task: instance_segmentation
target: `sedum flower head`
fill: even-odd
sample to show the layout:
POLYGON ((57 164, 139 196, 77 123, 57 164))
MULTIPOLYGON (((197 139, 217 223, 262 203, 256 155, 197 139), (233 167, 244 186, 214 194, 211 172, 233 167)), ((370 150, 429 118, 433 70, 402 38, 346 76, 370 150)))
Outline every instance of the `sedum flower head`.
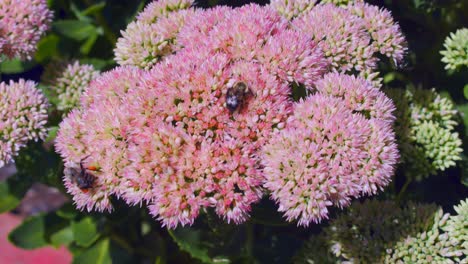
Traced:
POLYGON ((8 59, 17 58, 30 60, 36 49, 37 44, 40 38, 49 27, 52 19, 52 13, 47 7, 47 0, 0 0, 0 55, 5 55, 8 59))
POLYGON ((266 67, 283 82, 291 83, 295 82, 310 87, 323 73, 328 63, 323 57, 323 53, 314 41, 300 32, 288 28, 288 22, 270 7, 263 7, 256 5, 247 5, 236 9, 221 7, 210 10, 196 12, 192 17, 187 19, 187 24, 181 29, 178 39, 181 45, 187 49, 202 52, 213 55, 220 52, 225 53, 231 61, 239 60, 258 61, 266 67))
POLYGON ((402 207, 392 201, 368 201, 363 203, 355 202, 346 212, 342 213, 326 227, 320 235, 311 237, 304 247, 295 258, 295 263, 445 263, 466 263, 467 259, 466 242, 466 236, 468 229, 466 222, 466 201, 462 201, 460 205, 456 207, 457 215, 444 214, 442 210, 434 205, 430 205, 410 203, 402 207))
POLYGON ((456 70, 463 67, 468 67, 468 28, 458 29, 455 33, 452 32, 445 40, 444 45, 445 49, 439 53, 443 55, 442 62, 446 63, 445 69, 450 70, 456 70))
POLYGON ((47 111, 48 103, 41 91, 36 88, 36 84, 31 81, 26 81, 21 79, 17 82, 10 81, 8 84, 4 82, 0 83, 0 168, 6 164, 14 161, 14 156, 18 155, 19 150, 26 145, 28 141, 32 140, 37 141, 46 137, 47 133, 45 126, 47 119, 47 111))
POLYGON ((296 19, 292 23, 294 28, 296 28, 301 32, 311 37, 314 41, 318 42, 319 46, 324 52, 330 64, 332 69, 344 72, 353 70, 360 71, 376 68, 376 60, 373 56, 374 50, 371 44, 371 39, 366 30, 364 21, 347 10, 336 6, 332 4, 317 5, 311 11, 296 19))
POLYGON ((68 192, 73 195, 73 199, 79 209, 96 210, 100 211, 111 210, 110 195, 120 196, 122 186, 120 181, 122 168, 127 164, 126 151, 127 146, 128 130, 133 113, 129 113, 128 109, 119 104, 131 87, 135 87, 140 80, 142 71, 136 68, 122 67, 102 74, 90 84, 81 99, 80 109, 74 109, 66 116, 60 125, 55 144, 57 152, 63 157, 65 164, 65 174, 63 179, 68 192), (76 183, 76 170, 80 171, 80 162, 86 168, 93 168, 87 171, 96 177, 92 187, 88 190, 81 190, 76 183))
POLYGON ((386 56, 394 61, 395 65, 397 65, 402 62, 407 49, 406 41, 402 33, 399 25, 394 21, 390 11, 365 3, 362 1, 356 1, 355 3, 348 5, 347 9, 351 11, 354 14, 360 17, 364 23, 366 29, 372 39, 372 46, 381 54, 386 56))
POLYGON ((345 72, 356 71, 367 75, 372 74, 378 60, 375 54, 380 53, 392 59, 396 65, 402 62, 407 49, 406 42, 399 26, 393 19, 389 11, 366 3, 360 0, 354 1, 330 0, 332 1, 322 1, 317 6, 314 1, 310 1, 307 6, 303 1, 274 1, 271 5, 278 10, 281 14, 289 19, 293 18, 292 23, 293 28, 298 29, 312 37, 324 51, 331 64, 332 69, 345 72))
POLYGON ((387 250, 387 254, 385 258, 385 263, 419 263, 423 264, 436 263, 445 263, 449 264, 456 263, 468 263, 468 258, 467 239, 468 229, 467 220, 468 218, 467 199, 459 204, 461 205, 454 207, 458 215, 443 214, 441 209, 434 216, 434 221, 433 225, 419 233, 407 236, 390 249, 387 250))
POLYGON ((179 48, 176 39, 177 33, 181 28, 186 18, 191 12, 186 9, 181 11, 172 13, 167 17, 161 17, 154 23, 148 23, 138 20, 129 24, 126 30, 121 32, 122 37, 118 39, 114 52, 116 61, 121 65, 137 66, 144 69, 149 69, 164 57, 173 53, 179 48))
POLYGON ((346 106, 353 111, 358 112, 369 118, 376 118, 391 123, 395 120, 394 111, 395 111, 395 107, 392 101, 381 91, 373 86, 373 84, 361 77, 337 73, 329 73, 316 83, 315 88, 318 92, 331 95, 335 97, 343 98, 346 106))
POLYGON ((321 3, 332 3, 338 6, 341 6, 346 7, 348 5, 355 3, 360 3, 365 1, 363 0, 322 0, 321 3))
MULTIPOLYGON (((83 65, 76 61, 58 69, 49 69, 52 71, 51 76, 46 76, 48 82, 52 90, 57 97, 57 109, 63 112, 67 112, 79 105, 80 97, 91 81, 98 77, 99 73, 92 65, 83 65)), ((57 65, 50 65, 50 67, 54 67, 57 65)))
POLYGON ((453 103, 448 99, 442 97, 433 90, 426 90, 410 88, 406 90, 393 90, 389 91, 389 95, 393 98, 397 108, 396 114, 397 118, 395 129, 397 133, 402 160, 408 171, 409 175, 419 180, 432 174, 435 174, 437 170, 443 170, 455 165, 455 162, 461 159, 460 155, 462 151, 461 146, 462 142, 454 128, 456 124, 455 118, 456 110, 453 109, 453 103))
POLYGON ((288 0, 274 0, 270 1, 270 3, 271 8, 272 7, 280 14, 284 17, 290 20, 303 14, 308 12, 315 6, 317 1, 315 0, 296 0, 292 1, 288 0))
POLYGON ((326 236, 331 240, 328 242, 329 248, 338 259, 346 260, 361 263, 381 263, 387 249, 392 247, 404 237, 426 230, 432 223, 433 214, 437 211, 437 207, 433 205, 424 205, 409 203, 406 207, 400 208, 394 201, 380 201, 374 200, 361 203, 356 202, 346 213, 342 214, 332 221, 326 229, 326 236))
POLYGON ((452 243, 457 245, 459 249, 463 254, 465 258, 459 258, 462 259, 468 264, 468 203, 468 199, 461 201, 459 205, 455 206, 454 209, 457 214, 455 215, 451 215, 447 221, 446 225, 442 227, 442 230, 449 234, 450 239, 452 243))
POLYGON ((153 24, 159 19, 173 15, 174 12, 181 10, 188 9, 193 6, 194 2, 193 0, 155 0, 147 5, 143 11, 137 15, 137 20, 145 24, 153 24))
POLYGON ((345 84, 348 77, 339 75, 321 81, 324 92, 319 92, 296 106, 290 98, 292 84, 304 85, 311 93, 320 81, 329 63, 317 41, 295 28, 272 7, 252 4, 238 8, 222 7, 207 10, 193 9, 170 12, 146 24, 140 16, 123 35, 134 29, 139 38, 124 37, 116 49, 121 64, 135 65, 139 68, 126 66, 103 74, 92 82, 81 98, 81 108, 72 112, 61 124, 56 146, 66 162, 65 184, 80 209, 110 210, 109 196, 116 196, 131 204, 146 205, 154 217, 170 228, 192 224, 202 211, 211 209, 227 222, 241 223, 247 220, 253 203, 258 202, 267 186, 289 220, 298 219, 302 226, 327 217, 327 206, 347 206, 353 197, 374 194, 389 183, 398 155, 392 128, 392 105, 385 96, 361 78, 349 79, 350 85, 345 84), (80 189, 73 174, 81 164, 97 178, 91 188, 80 189), (288 155, 302 157, 285 172, 282 163, 289 164, 288 155), (341 85, 328 90, 328 82, 336 80, 341 85), (170 27, 170 37, 159 38, 170 27), (288 185, 275 184, 284 178, 288 185), (182 22, 173 27, 169 25, 176 20, 182 22), (303 164, 310 165, 306 173, 303 164))
POLYGON ((352 198, 367 194, 374 194, 388 184, 394 172, 394 167, 398 158, 394 135, 388 122, 377 119, 369 119, 349 108, 343 99, 318 93, 297 104, 294 110, 294 116, 289 119, 287 127, 276 135, 263 149, 263 162, 266 180, 264 186, 271 192, 271 196, 279 205, 279 211, 283 212, 288 221, 298 220, 298 225, 308 226, 312 222, 316 223, 328 217, 329 206, 336 205, 342 207, 348 205, 352 198))
MULTIPOLYGON (((231 63, 226 56, 221 54, 207 58, 193 58, 190 53, 181 52, 174 56, 174 60, 168 61, 155 67, 144 82, 142 94, 145 98, 144 103, 135 104, 136 112, 145 112, 150 120, 159 119, 162 123, 157 126, 172 124, 191 140, 182 140, 190 150, 181 150, 178 154, 188 153, 179 158, 180 164, 155 164, 148 155, 165 155, 170 160, 175 160, 174 154, 145 151, 148 144, 137 144, 140 151, 136 157, 137 161, 129 166, 129 170, 135 175, 140 175, 147 170, 158 174, 159 181, 153 181, 152 186, 138 187, 143 191, 154 195, 149 210, 166 225, 172 228, 180 224, 191 224, 198 215, 200 208, 214 207, 217 214, 229 222, 239 223, 245 221, 252 204, 260 199, 262 172, 258 165, 257 151, 268 139, 274 128, 283 125, 291 109, 288 97, 288 86, 280 83, 259 64, 248 62, 231 63), (245 83, 252 94, 241 109, 230 113, 225 104, 227 90, 239 82, 245 83), (188 206, 184 203, 188 200, 169 198, 174 195, 174 188, 194 202, 188 206), (151 109, 140 109, 152 101, 157 101, 151 109)), ((135 129, 137 135, 149 133, 158 134, 158 129, 147 130, 143 127, 135 129)), ((128 185, 139 186, 131 180, 128 185)))

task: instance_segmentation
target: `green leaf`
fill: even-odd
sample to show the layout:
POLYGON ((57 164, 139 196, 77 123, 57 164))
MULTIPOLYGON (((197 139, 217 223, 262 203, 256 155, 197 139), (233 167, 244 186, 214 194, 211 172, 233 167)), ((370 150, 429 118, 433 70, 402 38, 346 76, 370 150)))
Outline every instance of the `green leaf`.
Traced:
POLYGON ((70 5, 70 9, 73 13, 78 19, 78 20, 83 21, 90 23, 92 20, 92 19, 83 14, 83 12, 79 10, 75 3, 71 2, 70 5))
POLYGON ((88 55, 93 47, 98 37, 98 34, 96 33, 91 36, 84 42, 80 48, 80 52, 85 55, 88 55))
MULTIPOLYGON (((468 104, 463 104, 465 105, 459 105, 456 107, 459 112, 460 110, 461 115, 463 119, 463 122, 466 128, 468 128, 468 104)), ((468 129, 466 129, 466 134, 468 134, 468 129)))
POLYGON ((56 211, 56 214, 60 217, 65 218, 63 219, 68 219, 70 220, 75 218, 78 213, 75 207, 70 203, 66 203, 66 204, 62 206, 59 210, 56 211))
POLYGON ((15 74, 24 72, 29 70, 35 66, 37 64, 33 61, 22 61, 18 59, 14 59, 12 60, 6 60, 0 63, 0 73, 5 74, 15 74))
POLYGON ((26 249, 33 249, 45 246, 48 244, 45 238, 45 219, 43 215, 32 217, 25 220, 21 225, 17 227, 10 233, 8 237, 11 243, 12 243, 18 247, 26 249))
POLYGON ((3 182, 0 182, 0 213, 6 212, 11 210, 15 208, 20 204, 21 198, 16 196, 11 193, 10 187, 6 181, 3 182))
POLYGON ((463 91, 464 93, 465 98, 468 99, 468 85, 467 83, 464 87, 463 91))
POLYGON ((35 60, 40 63, 42 63, 48 59, 53 58, 58 56, 58 47, 60 40, 58 36, 54 34, 50 34, 39 41, 37 51, 35 55, 35 60))
POLYGON ((81 246, 88 247, 92 244, 99 238, 99 234, 97 231, 97 225, 93 218, 89 217, 85 217, 78 222, 72 222, 72 228, 75 240, 77 244, 81 246))
POLYGON ((83 15, 89 15, 101 12, 103 8, 107 5, 106 4, 105 2, 101 2, 93 5, 89 7, 83 11, 82 12, 83 15))
POLYGON ((75 40, 80 41, 84 40, 95 34, 99 33, 98 29, 93 25, 88 22, 84 21, 76 20, 61 20, 53 23, 52 27, 54 31, 58 32, 62 35, 75 40))
POLYGON ((72 264, 87 264, 91 263, 96 264, 112 264, 111 254, 110 253, 110 243, 109 239, 103 239, 88 249, 85 250, 74 258, 72 264))
POLYGON ((192 257, 201 261, 204 263, 214 263, 208 253, 208 249, 204 247, 201 239, 202 235, 200 230, 196 230, 189 228, 178 228, 175 230, 168 230, 169 234, 177 245, 178 245, 180 249, 190 254, 192 257))
POLYGON ((32 184, 32 177, 20 175, 16 174, 8 178, 6 181, 0 182, 0 213, 6 212, 11 210, 17 207, 21 201, 23 197, 32 184))
POLYGON ((66 227, 54 233, 50 236, 50 240, 51 244, 55 247, 59 247, 59 246, 63 245, 67 246, 74 241, 74 236, 72 228, 69 226, 66 227))

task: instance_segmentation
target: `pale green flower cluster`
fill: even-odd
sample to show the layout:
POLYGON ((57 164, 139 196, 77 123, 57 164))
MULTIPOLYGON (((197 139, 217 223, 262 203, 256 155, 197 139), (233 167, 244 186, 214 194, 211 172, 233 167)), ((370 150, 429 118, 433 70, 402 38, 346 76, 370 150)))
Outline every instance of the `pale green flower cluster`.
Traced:
POLYGON ((284 17, 290 20, 292 20, 292 19, 308 12, 315 6, 317 1, 315 0, 296 0, 292 1, 286 0, 271 0, 270 5, 275 9, 284 17))
POLYGON ((137 17, 137 19, 128 25, 125 31, 121 31, 122 36, 118 39, 115 50, 114 48, 115 60, 121 66, 129 65, 149 70, 164 57, 175 52, 179 47, 176 42, 176 36, 184 24, 187 16, 193 11, 192 7, 194 0, 155 0, 149 4, 137 17))
POLYGON ((332 3, 338 6, 347 6, 348 4, 361 3, 365 1, 363 0, 322 0, 321 3, 332 3))
POLYGON ((312 236, 295 258, 295 263, 389 263, 467 263, 468 207, 468 200, 462 201, 460 205, 455 208, 457 215, 444 214, 442 210, 434 205, 429 205, 410 203, 404 207, 400 207, 393 201, 368 201, 361 203, 355 202, 347 212, 340 215, 318 236, 312 236))
POLYGON ((90 82, 99 76, 100 72, 94 69, 93 65, 83 65, 76 61, 72 63, 63 65, 51 64, 46 70, 44 82, 48 83, 57 99, 54 103, 59 111, 66 112, 78 106, 79 104, 80 97, 90 82))
POLYGON ((445 214, 440 210, 434 215, 434 224, 430 229, 412 236, 409 236, 396 244, 393 250, 389 250, 384 263, 416 263, 420 264, 443 263, 451 264, 454 263, 468 263, 468 199, 455 206, 456 215, 445 214))
POLYGON ((462 67, 468 67, 468 28, 463 28, 458 30, 454 33, 452 32, 445 40, 444 44, 445 50, 439 52, 443 55, 442 62, 446 63, 445 70, 456 70, 462 67))
POLYGON ((456 161, 460 160, 462 151, 461 147, 462 143, 458 133, 454 131, 457 124, 455 120, 456 111, 453 104, 449 99, 441 97, 434 89, 428 90, 410 88, 406 90, 399 89, 389 90, 388 93, 393 100, 397 109, 396 114, 397 120, 395 124, 395 130, 397 134, 401 157, 402 162, 403 162, 408 176, 418 180, 422 179, 436 173, 439 170, 444 170, 456 164, 456 161))

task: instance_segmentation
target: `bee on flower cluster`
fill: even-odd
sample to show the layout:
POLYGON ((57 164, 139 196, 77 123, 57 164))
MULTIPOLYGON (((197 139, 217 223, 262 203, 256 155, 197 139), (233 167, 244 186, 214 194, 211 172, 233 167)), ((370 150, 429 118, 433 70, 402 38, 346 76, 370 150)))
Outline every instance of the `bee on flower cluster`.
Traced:
POLYGON ((230 112, 231 114, 237 110, 239 109, 240 110, 246 105, 247 99, 253 95, 252 91, 249 88, 245 82, 237 82, 231 87, 227 90, 226 97, 226 106, 230 112))
POLYGON ((86 193, 90 190, 89 189, 93 188, 96 180, 96 176, 89 171, 94 171, 98 170, 94 166, 86 167, 83 164, 84 160, 88 157, 84 157, 80 162, 80 169, 75 168, 71 168, 71 177, 73 181, 82 192, 86 193))

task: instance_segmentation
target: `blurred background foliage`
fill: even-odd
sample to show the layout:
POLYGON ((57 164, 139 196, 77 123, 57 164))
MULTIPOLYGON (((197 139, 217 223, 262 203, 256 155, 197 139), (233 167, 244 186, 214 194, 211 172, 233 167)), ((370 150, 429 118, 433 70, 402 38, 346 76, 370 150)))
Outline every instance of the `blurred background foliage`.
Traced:
MULTIPOLYGON (((130 208, 120 201, 114 201, 116 210, 112 213, 79 213, 69 201, 59 209, 32 216, 10 234, 10 241, 19 247, 31 249, 49 245, 66 245, 74 257, 75 263, 288 263, 310 234, 318 234, 327 223, 312 226, 308 229, 296 227, 295 223, 288 224, 283 220, 272 202, 265 198, 253 210, 252 217, 247 223, 237 226, 224 224, 209 212, 198 220, 193 227, 169 231, 151 218, 146 210, 135 207, 130 208)), ((457 129, 464 142, 464 154, 468 145, 468 93, 463 89, 468 83, 468 67, 446 71, 441 60, 444 40, 450 33, 468 25, 468 0, 380 0, 367 2, 389 9, 401 27, 409 43, 409 49, 403 66, 396 68, 385 59, 381 60, 380 71, 385 88, 420 87, 424 89, 434 88, 444 96, 453 99, 459 112, 460 125, 457 129)), ((51 29, 41 40, 33 60, 26 62, 11 60, 0 63, 1 81, 25 78, 40 82, 44 69, 50 62, 78 60, 103 72, 116 66, 113 60, 113 49, 120 34, 149 1, 109 0, 105 1, 83 0, 48 0, 49 7, 54 11, 54 19, 51 29)), ((65 193, 61 178, 63 168, 59 157, 50 145, 62 116, 51 111, 49 124, 52 128, 46 144, 34 143, 24 149, 16 160, 17 173, 4 182, 0 182, 0 212, 6 212, 17 207, 25 193, 35 181, 57 188, 65 193)), ((457 166, 418 182, 409 182, 400 170, 391 186, 378 197, 409 201, 430 202, 443 206, 445 212, 453 212, 452 206, 468 196, 468 158, 465 157, 457 166)), ((224 5, 239 6, 253 1, 199 0, 196 6, 207 7, 220 4, 224 5)), ((40 84, 47 94, 47 85, 40 84)), ((263 5, 269 1, 254 1, 263 5)))

